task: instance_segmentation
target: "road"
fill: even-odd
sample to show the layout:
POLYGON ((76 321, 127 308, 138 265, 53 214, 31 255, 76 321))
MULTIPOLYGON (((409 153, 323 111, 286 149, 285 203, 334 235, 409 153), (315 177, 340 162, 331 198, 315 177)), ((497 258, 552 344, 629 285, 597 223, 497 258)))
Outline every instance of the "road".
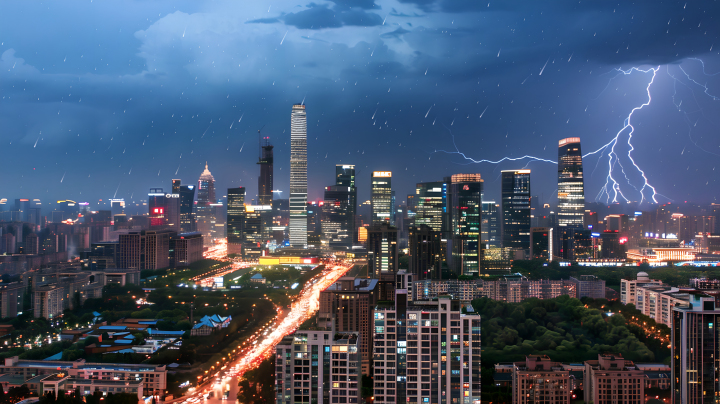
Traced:
POLYGON ((305 321, 316 313, 319 308, 319 302, 320 292, 334 283, 348 271, 354 265, 347 263, 332 263, 326 265, 326 269, 306 284, 303 290, 292 304, 290 310, 278 308, 278 313, 274 320, 266 324, 252 336, 238 345, 238 356, 229 362, 206 383, 184 397, 183 403, 191 404, 203 402, 207 404, 220 404, 235 401, 238 393, 238 379, 247 371, 256 367, 265 359, 273 354, 275 346, 281 341, 283 337, 293 332, 305 321), (228 400, 223 399, 224 391, 228 391, 228 400), (212 390, 213 397, 207 397, 212 390))

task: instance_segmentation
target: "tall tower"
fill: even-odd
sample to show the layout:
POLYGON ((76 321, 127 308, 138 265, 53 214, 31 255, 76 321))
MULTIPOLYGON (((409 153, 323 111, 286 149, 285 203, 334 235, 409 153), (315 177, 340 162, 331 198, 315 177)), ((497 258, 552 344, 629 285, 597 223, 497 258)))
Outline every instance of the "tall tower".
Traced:
POLYGON ((455 174, 451 176, 450 191, 450 217, 452 244, 453 266, 452 270, 459 275, 479 275, 480 261, 482 257, 481 250, 482 205, 483 181, 480 174, 455 174))
POLYGON ((298 248, 307 248, 307 122, 305 105, 301 104, 296 104, 292 106, 291 119, 291 146, 290 169, 290 186, 289 207, 290 211, 289 226, 289 232, 290 246, 298 248))
POLYGON ((558 225, 563 226, 582 227, 583 223, 585 203, 581 146, 579 137, 574 137, 559 140, 558 168, 558 225))
POLYGON ((501 204, 502 214, 501 228, 502 236, 502 247, 520 250, 525 250, 529 253, 530 246, 531 208, 530 204, 531 200, 530 185, 530 170, 504 170, 502 173, 502 188, 501 192, 502 200, 501 204))
POLYGON ((258 164, 260 165, 260 175, 258 178, 258 205, 272 205, 272 201, 273 197, 272 193, 273 183, 273 145, 270 144, 269 137, 260 135, 260 152, 258 164))
POLYGON ((245 215, 245 206, 244 202, 245 196, 245 187, 238 187, 227 189, 227 217, 226 221, 227 225, 227 250, 228 254, 238 254, 242 255, 243 251, 243 239, 245 215))
POLYGON ((214 178, 209 170, 206 161, 205 169, 202 173, 198 181, 196 213, 197 223, 197 230, 203 234, 203 239, 205 244, 210 244, 212 240, 212 222, 214 222, 214 213, 215 209, 210 205, 217 202, 215 197, 214 178))
POLYGON ((388 171, 373 171, 371 181, 371 208, 372 214, 371 220, 373 225, 384 223, 393 224, 394 216, 392 215, 393 211, 393 198, 391 185, 392 172, 388 171))
POLYGON ((338 164, 336 167, 336 185, 350 188, 350 210, 348 213, 350 216, 350 233, 351 243, 357 242, 356 225, 355 218, 357 211, 357 190, 355 182, 355 165, 344 165, 338 164))

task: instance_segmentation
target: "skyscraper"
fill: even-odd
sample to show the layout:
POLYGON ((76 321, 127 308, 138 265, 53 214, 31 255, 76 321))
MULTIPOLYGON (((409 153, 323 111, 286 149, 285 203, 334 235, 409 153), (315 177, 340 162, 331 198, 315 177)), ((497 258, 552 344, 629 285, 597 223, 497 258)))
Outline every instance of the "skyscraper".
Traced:
POLYGON ((443 224, 445 215, 447 211, 447 182, 438 182, 416 183, 416 190, 415 225, 418 226, 425 225, 429 226, 432 230, 440 232, 445 230, 443 224))
POLYGON ((209 170, 206 161, 205 169, 201 174, 198 181, 197 203, 196 207, 197 229, 203 236, 203 240, 206 245, 212 243, 212 227, 214 220, 213 216, 215 209, 210 205, 217 202, 215 197, 214 178, 209 170))
POLYGON ((392 171, 373 171, 371 179, 371 223, 375 225, 383 223, 393 224, 393 196, 391 186, 392 171))
MULTIPOLYGON (((182 232, 194 232, 196 229, 196 224, 195 213, 193 212, 195 193, 195 185, 179 185, 178 191, 173 191, 173 193, 179 194, 179 202, 180 228, 182 232)), ((175 189, 175 183, 173 180, 173 189, 175 189)))
POLYGON ((354 215, 352 212, 352 202, 354 199, 354 187, 336 185, 325 188, 324 197, 324 202, 321 208, 322 212, 322 219, 321 223, 322 235, 322 244, 323 248, 329 251, 342 251, 349 252, 352 248, 354 237, 354 215))
POLYGON ((717 380, 720 376, 719 366, 720 356, 720 328, 716 326, 720 321, 720 308, 716 307, 715 299, 708 295, 697 293, 691 293, 689 304, 685 307, 674 307, 672 312, 671 349, 671 402, 675 404, 715 402, 720 392, 720 387, 717 380))
POLYGON ((484 248, 496 248, 500 247, 500 225, 498 217, 498 205, 493 201, 482 201, 481 232, 482 243, 485 244, 484 248))
POLYGON ((560 140, 559 143, 558 166, 558 224, 561 226, 567 226, 582 227, 585 207, 582 156, 579 136, 560 140))
POLYGON ((530 244, 531 210, 530 203, 531 199, 530 186, 530 170, 502 170, 502 188, 501 192, 502 200, 501 204, 502 214, 501 228, 502 236, 502 247, 518 250, 525 250, 529 252, 530 244))
POLYGON ((357 212, 357 190, 355 182, 355 165, 344 165, 338 164, 336 167, 336 186, 350 187, 350 204, 349 208, 350 222, 350 232, 349 236, 352 244, 357 241, 356 228, 356 223, 355 219, 357 212))
POLYGON ((265 136, 260 138, 260 154, 258 163, 260 166, 260 175, 258 178, 258 205, 272 205, 272 201, 273 197, 272 193, 273 183, 273 145, 270 144, 269 137, 265 136))
POLYGON ((239 187, 237 188, 229 188, 227 192, 227 250, 228 254, 242 254, 243 233, 243 229, 245 218, 245 206, 244 202, 245 196, 245 187, 239 187))
POLYGON ((307 248, 307 122, 305 105, 301 104, 296 104, 292 106, 291 119, 291 146, 290 169, 290 190, 289 203, 290 207, 289 230, 290 246, 298 248, 307 248))
POLYGON ((481 227, 483 183, 480 174, 456 174, 451 176, 449 213, 452 242, 452 270, 459 275, 478 275, 481 256, 481 227))
POLYGON ((165 212, 167 208, 165 194, 162 188, 151 188, 148 194, 148 205, 150 221, 150 226, 154 228, 163 227, 166 222, 165 212))

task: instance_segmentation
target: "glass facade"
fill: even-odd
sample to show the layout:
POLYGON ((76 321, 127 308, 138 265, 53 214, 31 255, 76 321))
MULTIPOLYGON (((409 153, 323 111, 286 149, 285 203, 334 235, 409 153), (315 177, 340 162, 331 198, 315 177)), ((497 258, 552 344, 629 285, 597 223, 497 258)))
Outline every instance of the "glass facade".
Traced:
POLYGON ((291 246, 297 248, 306 248, 308 243, 307 230, 307 121, 305 105, 300 104, 296 104, 292 106, 291 119, 291 145, 290 168, 290 188, 289 205, 290 209, 289 228, 289 237, 291 246))
POLYGON ((372 224, 388 223, 394 225, 393 204, 393 195, 391 187, 391 183, 392 173, 388 171, 373 171, 371 179, 371 198, 372 224))
POLYGON ((455 273, 465 275, 479 275, 479 269, 481 238, 483 181, 480 174, 456 174, 451 177, 450 194, 450 212, 452 235, 452 261, 455 273))
POLYGON ((559 140, 558 167, 558 224, 561 226, 567 226, 582 227, 583 223, 585 204, 582 159, 580 140, 581 139, 576 137, 559 140))
POLYGON ((530 244, 531 208, 530 203, 531 199, 530 186, 530 170, 507 170, 502 172, 502 200, 501 204, 502 210, 502 247, 507 248, 529 250, 530 244))

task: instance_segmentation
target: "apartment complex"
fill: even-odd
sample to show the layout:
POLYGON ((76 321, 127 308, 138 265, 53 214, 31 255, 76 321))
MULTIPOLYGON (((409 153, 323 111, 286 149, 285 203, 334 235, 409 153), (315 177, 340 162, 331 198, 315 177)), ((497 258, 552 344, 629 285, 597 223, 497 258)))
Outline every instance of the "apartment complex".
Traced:
POLYGON ((572 297, 576 297, 576 284, 567 280, 530 280, 518 273, 506 276, 501 279, 494 281, 484 281, 482 295, 494 300, 504 301, 510 303, 518 303, 529 298, 549 299, 564 295, 568 295, 572 297))
POLYGON ((584 397, 585 403, 604 404, 645 404, 644 389, 646 376, 644 371, 637 367, 634 362, 624 359, 620 354, 599 354, 597 360, 584 361, 585 367, 583 380, 584 384, 584 397))
POLYGON ((469 281, 453 280, 435 281, 427 280, 413 281, 411 300, 431 300, 443 296, 450 296, 451 299, 463 301, 469 301, 483 297, 483 282, 478 280, 469 281))
POLYGON ((512 404, 533 404, 537 403, 570 404, 572 393, 572 384, 570 370, 564 368, 561 363, 552 361, 545 355, 531 355, 526 357, 526 361, 514 362, 512 376, 512 404))
POLYGON ((358 403, 360 399, 360 335, 356 333, 342 333, 336 334, 330 331, 309 331, 301 330, 285 337, 276 347, 276 364, 275 379, 276 404, 312 403, 358 403))
POLYGON ((621 280, 620 297, 621 303, 626 304, 630 304, 637 305, 636 293, 636 289, 638 285, 650 284, 662 285, 662 281, 658 280, 652 280, 646 272, 638 272, 637 276, 635 280, 629 280, 623 279, 621 280))
POLYGON ((318 326, 338 332, 358 332, 362 337, 360 343, 360 350, 362 374, 370 375, 372 347, 372 310, 377 302, 379 293, 377 279, 357 279, 353 277, 344 277, 320 293, 318 319, 318 326))
POLYGON ((374 403, 479 403, 481 390, 481 335, 480 318, 469 304, 463 305, 458 301, 440 297, 435 301, 419 301, 407 305, 407 289, 396 289, 395 305, 378 305, 374 311, 374 403), (463 314, 462 307, 468 314, 463 314))

